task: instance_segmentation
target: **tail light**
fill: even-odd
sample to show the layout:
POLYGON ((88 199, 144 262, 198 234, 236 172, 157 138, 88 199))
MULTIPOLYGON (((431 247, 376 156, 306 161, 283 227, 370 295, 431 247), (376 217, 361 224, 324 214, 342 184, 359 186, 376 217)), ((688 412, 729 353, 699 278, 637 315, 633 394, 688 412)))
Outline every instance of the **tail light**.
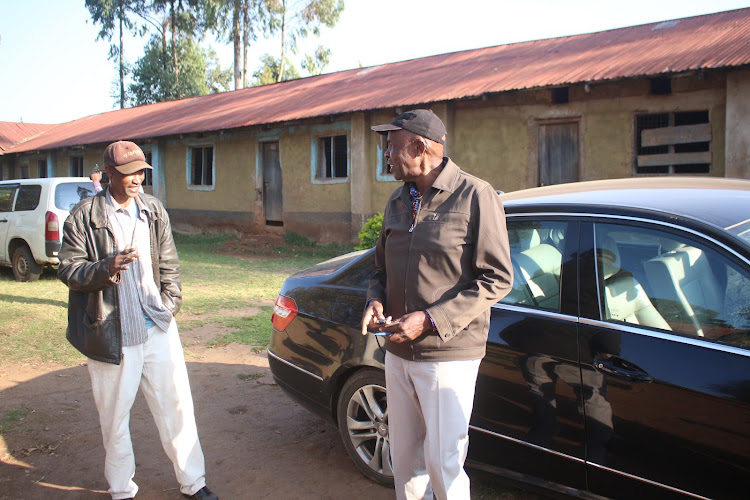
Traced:
POLYGON ((60 237, 59 228, 59 221, 58 217, 54 212, 48 211, 45 216, 45 241, 59 241, 60 237))
POLYGON ((274 328, 279 331, 284 331, 288 326, 297 314, 298 310, 294 300, 288 297, 279 294, 274 307, 274 311, 272 315, 271 321, 274 328))

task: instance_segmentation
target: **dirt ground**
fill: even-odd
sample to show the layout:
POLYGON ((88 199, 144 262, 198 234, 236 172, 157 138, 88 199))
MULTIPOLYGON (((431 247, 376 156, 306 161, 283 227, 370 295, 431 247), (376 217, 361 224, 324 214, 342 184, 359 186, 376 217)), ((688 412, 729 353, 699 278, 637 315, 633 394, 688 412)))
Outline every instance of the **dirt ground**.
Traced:
MULTIPOLYGON (((208 486, 223 499, 340 499, 375 500, 395 498, 393 490, 374 483, 363 476, 348 457, 335 427, 294 402, 273 381, 265 352, 255 353, 248 346, 233 344, 223 347, 206 348, 207 341, 227 333, 220 328, 207 326, 181 332, 196 410, 198 430, 206 460, 208 486)), ((103 471, 104 454, 98 419, 86 366, 65 367, 47 364, 0 365, 0 416, 21 409, 25 415, 22 420, 0 436, 0 498, 37 499, 109 499, 103 471)), ((131 414, 131 431, 136 459, 136 481, 140 488, 138 500, 182 499, 170 462, 161 448, 157 430, 143 397, 139 394, 131 414)), ((482 500, 536 500, 542 497, 515 489, 496 486, 492 479, 471 472, 473 489, 482 500)), ((246 253, 245 249, 231 248, 228 253, 246 253)), ((258 239, 249 244, 258 249, 258 239)))
MULTIPOLYGON (((183 333, 200 437, 206 460, 208 485, 223 499, 351 498, 354 491, 361 500, 392 498, 393 492, 364 478, 348 458, 335 428, 295 403, 273 383, 265 353, 254 354, 248 347, 235 344, 211 349, 205 348, 205 328, 183 333)), ((0 366, 0 415, 22 408, 28 411, 22 422, 0 439, 0 497, 28 499, 108 499, 103 471, 104 456, 97 414, 91 393, 89 376, 86 366, 66 368, 45 364, 32 366, 0 366)), ((131 415, 131 428, 137 464, 135 480, 140 488, 138 499, 182 499, 169 461, 161 448, 156 427, 140 393, 131 415)))

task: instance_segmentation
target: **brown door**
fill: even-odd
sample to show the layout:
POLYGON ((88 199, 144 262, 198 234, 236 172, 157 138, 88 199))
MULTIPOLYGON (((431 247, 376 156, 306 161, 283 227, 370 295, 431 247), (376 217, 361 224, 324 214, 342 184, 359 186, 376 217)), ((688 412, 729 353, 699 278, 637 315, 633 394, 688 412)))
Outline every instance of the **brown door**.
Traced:
POLYGON ((267 142, 262 144, 263 182, 263 204, 264 216, 267 224, 277 225, 282 222, 282 215, 283 211, 282 200, 282 176, 279 158, 279 142, 267 142))
POLYGON ((552 123, 540 125, 539 140, 539 186, 579 181, 579 122, 567 122, 565 123, 552 123))

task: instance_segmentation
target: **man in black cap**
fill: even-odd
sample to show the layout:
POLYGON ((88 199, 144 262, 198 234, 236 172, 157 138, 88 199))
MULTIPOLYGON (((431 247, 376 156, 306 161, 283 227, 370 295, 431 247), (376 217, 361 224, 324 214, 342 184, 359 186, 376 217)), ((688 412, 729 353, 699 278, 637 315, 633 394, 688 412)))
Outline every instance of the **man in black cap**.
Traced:
POLYGON ((140 192, 146 169, 151 169, 141 149, 132 142, 120 141, 108 145, 103 156, 110 182, 104 190, 74 206, 64 225, 58 277, 69 287, 68 324, 66 335, 71 344, 87 357, 94 398, 99 415, 105 451, 105 474, 113 500, 133 498, 139 490, 134 480, 135 462, 129 428, 130 411, 140 386, 157 425, 163 448, 172 462, 183 495, 200 500, 216 500, 217 496, 206 487, 204 458, 198 437, 191 394, 183 351, 174 316, 181 307, 181 290, 178 257, 167 212, 157 198, 140 192))
POLYGON ((381 234, 375 250, 376 271, 370 282, 367 305, 362 319, 362 335, 372 331, 387 332, 385 358, 390 448, 397 499, 470 499, 470 484, 463 467, 468 447, 468 428, 479 364, 485 353, 489 324, 489 307, 508 293, 512 285, 512 271, 504 211, 496 192, 490 184, 466 173, 443 154, 447 131, 441 120, 428 109, 404 112, 391 123, 372 127, 374 131, 387 134, 388 145, 385 156, 395 178, 405 182, 391 196, 386 205, 381 234))

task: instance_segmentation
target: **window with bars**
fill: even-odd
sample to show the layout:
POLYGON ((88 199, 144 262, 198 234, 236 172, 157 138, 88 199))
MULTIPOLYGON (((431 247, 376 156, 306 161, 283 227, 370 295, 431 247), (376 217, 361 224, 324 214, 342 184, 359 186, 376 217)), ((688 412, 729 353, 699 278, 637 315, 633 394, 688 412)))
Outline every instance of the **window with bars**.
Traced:
POLYGON ((336 136, 327 136, 318 138, 317 151, 317 162, 316 179, 348 178, 348 147, 346 135, 338 135, 336 136))
POLYGON ((635 173, 640 174, 701 174, 710 173, 712 159, 711 146, 712 134, 708 111, 699 111, 645 114, 635 115, 635 173))
POLYGON ((70 176, 75 177, 84 177, 83 156, 71 156, 69 159, 69 170, 70 176))
POLYGON ((45 160, 38 160, 37 163, 37 177, 40 178, 46 178, 48 177, 47 172, 47 161, 45 160))
POLYGON ((214 182, 213 159, 213 152, 214 148, 211 146, 206 146, 202 147, 195 147, 189 148, 189 159, 190 171, 189 173, 190 185, 195 186, 213 186, 214 182))

